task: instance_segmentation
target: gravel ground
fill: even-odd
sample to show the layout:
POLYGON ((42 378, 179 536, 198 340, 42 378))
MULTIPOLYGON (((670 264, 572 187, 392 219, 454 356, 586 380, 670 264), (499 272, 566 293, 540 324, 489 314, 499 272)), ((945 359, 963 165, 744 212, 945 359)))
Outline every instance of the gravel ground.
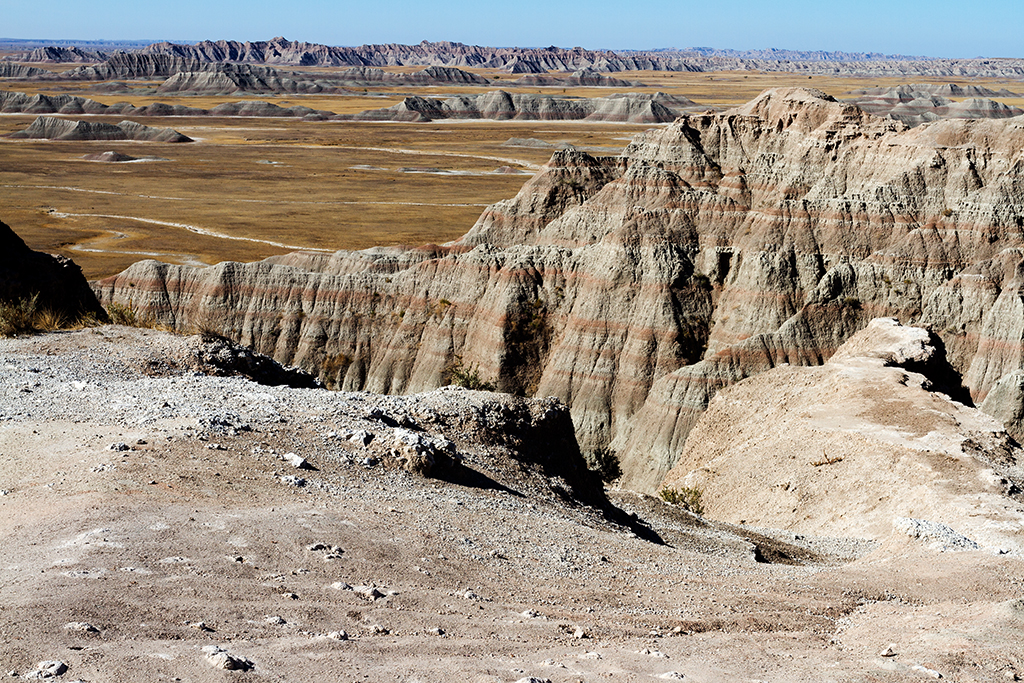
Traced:
POLYGON ((906 537, 876 544, 857 539, 828 539, 715 523, 647 497, 610 489, 610 504, 574 466, 572 447, 558 441, 561 405, 451 388, 416 396, 388 397, 261 385, 244 378, 210 376, 202 360, 203 340, 114 326, 0 342, 0 661, 0 668, 23 677, 56 660, 69 668, 59 681, 220 681, 235 676, 255 680, 517 681, 530 676, 551 681, 903 681, 933 676, 965 681, 1009 681, 1024 671, 1019 635, 1024 622, 1021 562, 970 551, 939 553, 906 537))

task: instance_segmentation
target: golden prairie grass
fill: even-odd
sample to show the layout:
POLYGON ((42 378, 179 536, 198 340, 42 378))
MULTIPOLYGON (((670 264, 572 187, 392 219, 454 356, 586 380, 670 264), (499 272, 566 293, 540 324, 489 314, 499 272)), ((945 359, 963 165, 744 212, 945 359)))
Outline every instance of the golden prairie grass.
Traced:
POLYGON ((79 329, 98 325, 102 322, 91 314, 75 315, 68 315, 63 312, 39 305, 38 301, 39 295, 30 296, 10 301, 0 301, 0 337, 9 337, 65 329, 79 329))

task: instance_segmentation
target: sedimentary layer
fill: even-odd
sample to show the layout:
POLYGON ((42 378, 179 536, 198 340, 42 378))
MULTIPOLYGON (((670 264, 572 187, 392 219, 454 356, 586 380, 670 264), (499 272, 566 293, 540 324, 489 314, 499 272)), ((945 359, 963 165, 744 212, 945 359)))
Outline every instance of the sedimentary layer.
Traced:
POLYGON ((911 126, 944 118, 982 119, 987 118, 1008 118, 1024 114, 1021 109, 1003 104, 987 97, 1018 97, 1007 91, 996 92, 975 86, 964 88, 954 85, 903 85, 898 87, 865 91, 849 101, 869 113, 899 120, 911 126), (954 101, 942 95, 967 98, 960 101, 954 101))
POLYGON ((1024 73, 1024 59, 946 59, 855 53, 802 52, 779 50, 741 52, 710 49, 634 51, 589 50, 582 48, 498 48, 466 45, 458 42, 423 42, 417 45, 377 44, 352 47, 335 47, 277 38, 268 41, 203 41, 194 44, 154 43, 135 53, 87 51, 64 47, 40 48, 14 57, 22 62, 94 62, 129 55, 163 55, 200 61, 303 66, 406 66, 410 65, 497 68, 516 73, 573 72, 584 68, 607 73, 641 70, 702 72, 711 71, 773 71, 825 75, 1020 78, 1024 73))
POLYGON ((441 119, 547 120, 555 121, 568 120, 607 121, 637 123, 664 123, 674 120, 681 112, 650 96, 628 96, 582 99, 568 99, 521 93, 510 93, 498 90, 478 95, 466 95, 442 99, 413 96, 392 107, 365 111, 347 118, 364 121, 389 121, 424 122, 441 119))
POLYGON ((472 375, 511 392, 557 396, 570 405, 580 444, 586 452, 608 445, 621 455, 625 486, 654 491, 681 453, 690 430, 718 389, 781 364, 820 365, 869 320, 882 315, 933 326, 975 401, 981 402, 998 382, 1024 365, 1024 307, 1020 305, 1024 264, 1024 124, 1019 120, 944 120, 910 129, 808 89, 768 91, 745 106, 720 114, 685 115, 670 125, 639 134, 618 158, 598 158, 573 150, 561 150, 514 198, 489 207, 466 236, 451 245, 321 255, 295 254, 252 264, 227 263, 203 269, 146 261, 95 285, 103 300, 129 304, 160 323, 183 329, 200 321, 279 360, 317 370, 326 382, 346 388, 403 394, 472 375))
POLYGON ((170 128, 153 128, 131 121, 123 121, 116 125, 92 121, 77 121, 49 116, 39 116, 29 127, 24 130, 10 134, 9 138, 20 139, 76 140, 102 140, 106 141, 127 140, 176 143, 185 142, 192 142, 192 139, 177 132, 170 128))

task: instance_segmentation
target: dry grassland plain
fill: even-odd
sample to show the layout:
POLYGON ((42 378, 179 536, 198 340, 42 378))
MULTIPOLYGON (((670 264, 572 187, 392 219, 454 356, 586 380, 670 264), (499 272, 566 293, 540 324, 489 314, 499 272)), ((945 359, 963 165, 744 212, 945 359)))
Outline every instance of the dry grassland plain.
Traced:
MULTIPOLYGON (((422 124, 304 121, 295 119, 236 117, 135 117, 144 125, 173 128, 197 140, 188 144, 35 141, 0 138, 0 219, 12 226, 32 248, 73 257, 90 279, 110 275, 145 257, 176 263, 213 264, 224 260, 249 261, 300 249, 360 249, 378 245, 445 243, 468 231, 486 205, 514 195, 530 175, 551 156, 551 149, 503 146, 509 138, 537 138, 553 144, 567 143, 599 155, 617 155, 633 135, 651 126, 609 123, 457 121, 422 124), (83 156, 111 150, 136 157, 159 157, 159 161, 108 163, 84 161, 83 156)), ((0 81, 0 88, 30 93, 73 94, 108 103, 127 101, 137 106, 158 102, 206 108, 247 99, 347 113, 389 106, 412 94, 437 97, 497 89, 561 96, 598 97, 637 88, 516 88, 507 72, 476 70, 498 83, 491 87, 352 88, 349 92, 329 95, 181 96, 149 94, 157 84, 131 82, 132 91, 111 93, 93 83, 0 81)), ((907 79, 811 77, 792 74, 747 72, 707 73, 626 72, 615 77, 646 83, 645 91, 684 95, 710 108, 723 109, 746 102, 768 87, 811 85, 841 99, 856 89, 903 84, 907 79)), ((0 115, 0 136, 26 128, 36 115, 0 115)), ((1024 89, 1018 82, 975 79, 971 83, 1018 91, 1024 89)), ((124 117, 96 116, 89 119, 116 123, 124 117)), ((388 70, 407 73, 419 68, 405 67, 388 70)), ((908 82, 949 82, 922 78, 908 82)), ((1024 101, 1000 100, 1020 106, 1024 101)))

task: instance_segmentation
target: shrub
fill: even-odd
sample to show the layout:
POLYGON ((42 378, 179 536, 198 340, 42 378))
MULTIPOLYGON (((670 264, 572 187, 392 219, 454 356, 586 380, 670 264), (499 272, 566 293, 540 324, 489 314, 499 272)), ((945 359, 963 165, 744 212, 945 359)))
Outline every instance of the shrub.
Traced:
POLYGON ((33 332, 39 330, 36 323, 38 294, 31 297, 10 302, 0 302, 0 336, 7 337, 15 336, 20 333, 33 332))
POLYGON ((11 337, 20 334, 48 331, 73 327, 85 327, 100 324, 94 315, 81 316, 70 318, 63 312, 38 306, 38 294, 14 301, 0 302, 0 337, 11 337))
POLYGON ((492 382, 484 380, 480 377, 479 372, 476 366, 469 368, 465 367, 460 356, 456 356, 446 369, 449 376, 449 384, 462 387, 467 389, 485 391, 496 391, 496 385, 492 382))
POLYGON ((665 487, 659 493, 660 498, 668 503, 679 506, 687 510, 696 514, 703 514, 704 510, 702 503, 702 497, 703 493, 700 489, 688 487, 672 488, 665 487))
POLYGON ((106 309, 109 318, 112 324, 131 326, 138 326, 139 322, 135 309, 130 304, 125 305, 112 302, 106 309))
POLYGON ((590 470, 598 474, 603 482, 610 483, 618 479, 622 476, 622 472, 619 459, 616 452, 606 447, 600 447, 588 454, 585 454, 585 459, 590 470))

